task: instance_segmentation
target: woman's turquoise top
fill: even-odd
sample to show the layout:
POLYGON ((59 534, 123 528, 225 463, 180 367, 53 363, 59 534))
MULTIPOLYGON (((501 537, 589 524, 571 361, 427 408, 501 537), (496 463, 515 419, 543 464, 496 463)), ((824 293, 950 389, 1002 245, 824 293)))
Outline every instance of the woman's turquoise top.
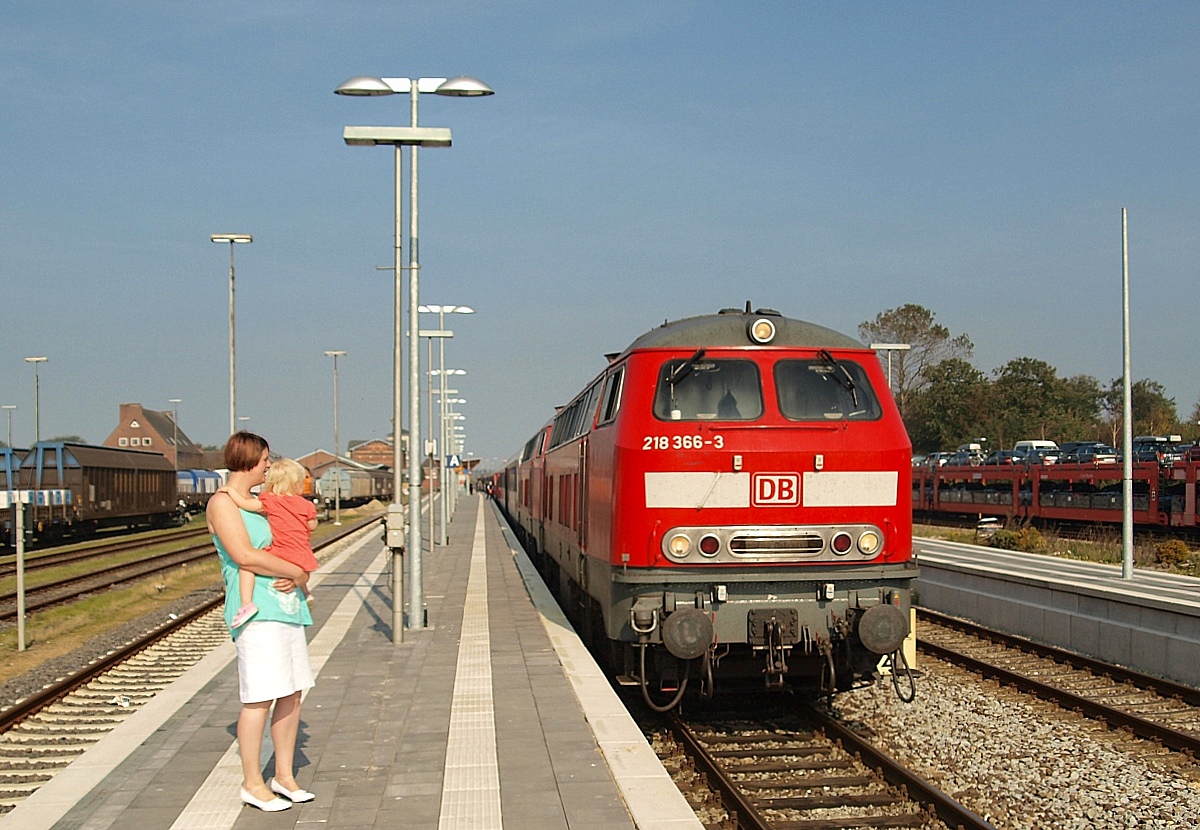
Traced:
MULTIPOLYGON (((251 621, 275 621, 308 626, 312 624, 312 617, 303 593, 298 587, 290 592, 282 592, 273 587, 276 577, 256 575, 252 600, 258 608, 258 612, 251 621)), ((213 533, 212 538, 219 557, 225 590, 224 617, 227 627, 243 603, 240 596, 238 573, 239 569, 217 536, 213 533)), ((250 511, 240 510, 252 547, 262 549, 271 545, 272 537, 268 521, 265 516, 250 511)), ((237 630, 230 628, 232 637, 235 641, 243 626, 237 630)))

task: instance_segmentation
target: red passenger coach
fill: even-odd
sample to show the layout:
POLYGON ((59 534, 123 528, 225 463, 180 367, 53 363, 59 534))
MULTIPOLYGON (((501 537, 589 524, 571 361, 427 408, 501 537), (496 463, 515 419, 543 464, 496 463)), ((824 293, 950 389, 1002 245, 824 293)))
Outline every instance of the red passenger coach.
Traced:
POLYGON ((492 487, 565 607, 592 641, 609 649, 617 669, 640 684, 650 704, 665 709, 679 702, 691 677, 710 696, 718 681, 764 677, 768 686, 806 686, 833 692, 872 678, 882 655, 890 655, 901 672, 913 578, 911 527, 911 446, 874 352, 830 329, 750 307, 667 323, 637 339, 527 443, 492 487), (666 692, 671 697, 664 706, 652 701, 666 692))

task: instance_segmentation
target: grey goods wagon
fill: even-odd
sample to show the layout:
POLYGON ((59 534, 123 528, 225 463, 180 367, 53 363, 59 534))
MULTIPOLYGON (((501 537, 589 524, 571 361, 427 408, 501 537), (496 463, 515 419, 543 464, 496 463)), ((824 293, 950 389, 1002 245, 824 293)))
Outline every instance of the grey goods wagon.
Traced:
POLYGON ((373 500, 391 501, 393 478, 391 471, 384 469, 367 469, 343 467, 329 469, 322 474, 318 482, 318 491, 324 501, 331 504, 338 498, 342 507, 364 504, 373 500))

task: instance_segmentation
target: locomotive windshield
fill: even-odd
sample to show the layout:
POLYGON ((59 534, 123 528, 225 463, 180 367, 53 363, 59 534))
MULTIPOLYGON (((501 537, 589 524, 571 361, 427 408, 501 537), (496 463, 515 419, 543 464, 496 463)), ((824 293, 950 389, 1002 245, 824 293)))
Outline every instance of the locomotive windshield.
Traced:
POLYGON ((761 416, 763 409, 761 382, 757 366, 748 360, 706 358, 701 351, 689 358, 668 360, 660 367, 653 414, 661 420, 735 420, 754 420, 761 416))
POLYGON ((775 364, 774 373, 780 410, 787 419, 800 421, 848 420, 876 420, 882 417, 882 410, 865 371, 858 363, 845 360, 835 360, 825 352, 816 359, 794 360, 780 360, 775 364))

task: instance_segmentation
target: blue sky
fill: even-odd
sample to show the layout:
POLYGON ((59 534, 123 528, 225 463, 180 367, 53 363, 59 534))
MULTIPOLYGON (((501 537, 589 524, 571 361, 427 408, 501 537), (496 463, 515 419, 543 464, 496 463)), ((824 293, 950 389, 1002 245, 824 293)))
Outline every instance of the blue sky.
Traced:
POLYGON ((1186 416, 1200 396, 1192 322, 1199 244, 1200 5, 1167 3, 504 2, 374 2, 44 2, 0 5, 0 280, 4 293, 0 403, 15 404, 14 443, 33 440, 34 371, 21 358, 41 354, 41 433, 102 441, 115 426, 121 401, 167 410, 178 396, 181 427, 197 442, 221 444, 228 430, 228 248, 210 243, 210 233, 253 233, 255 244, 237 247, 238 411, 282 453, 293 456, 333 445, 331 348, 349 352, 339 363, 341 440, 381 437, 390 430, 392 313, 392 253, 392 151, 344 145, 344 125, 408 124, 408 97, 343 98, 331 90, 350 76, 479 76, 497 91, 482 100, 421 96, 420 124, 452 128, 455 146, 420 155, 421 302, 471 305, 478 313, 453 319, 446 363, 469 373, 458 379, 469 451, 488 459, 507 456, 603 366, 603 357, 663 321, 752 302, 854 334, 859 323, 901 303, 920 303, 976 344, 975 365, 986 372, 1025 355, 1105 383, 1121 374, 1121 207, 1130 209, 1133 376, 1161 381, 1186 416))

